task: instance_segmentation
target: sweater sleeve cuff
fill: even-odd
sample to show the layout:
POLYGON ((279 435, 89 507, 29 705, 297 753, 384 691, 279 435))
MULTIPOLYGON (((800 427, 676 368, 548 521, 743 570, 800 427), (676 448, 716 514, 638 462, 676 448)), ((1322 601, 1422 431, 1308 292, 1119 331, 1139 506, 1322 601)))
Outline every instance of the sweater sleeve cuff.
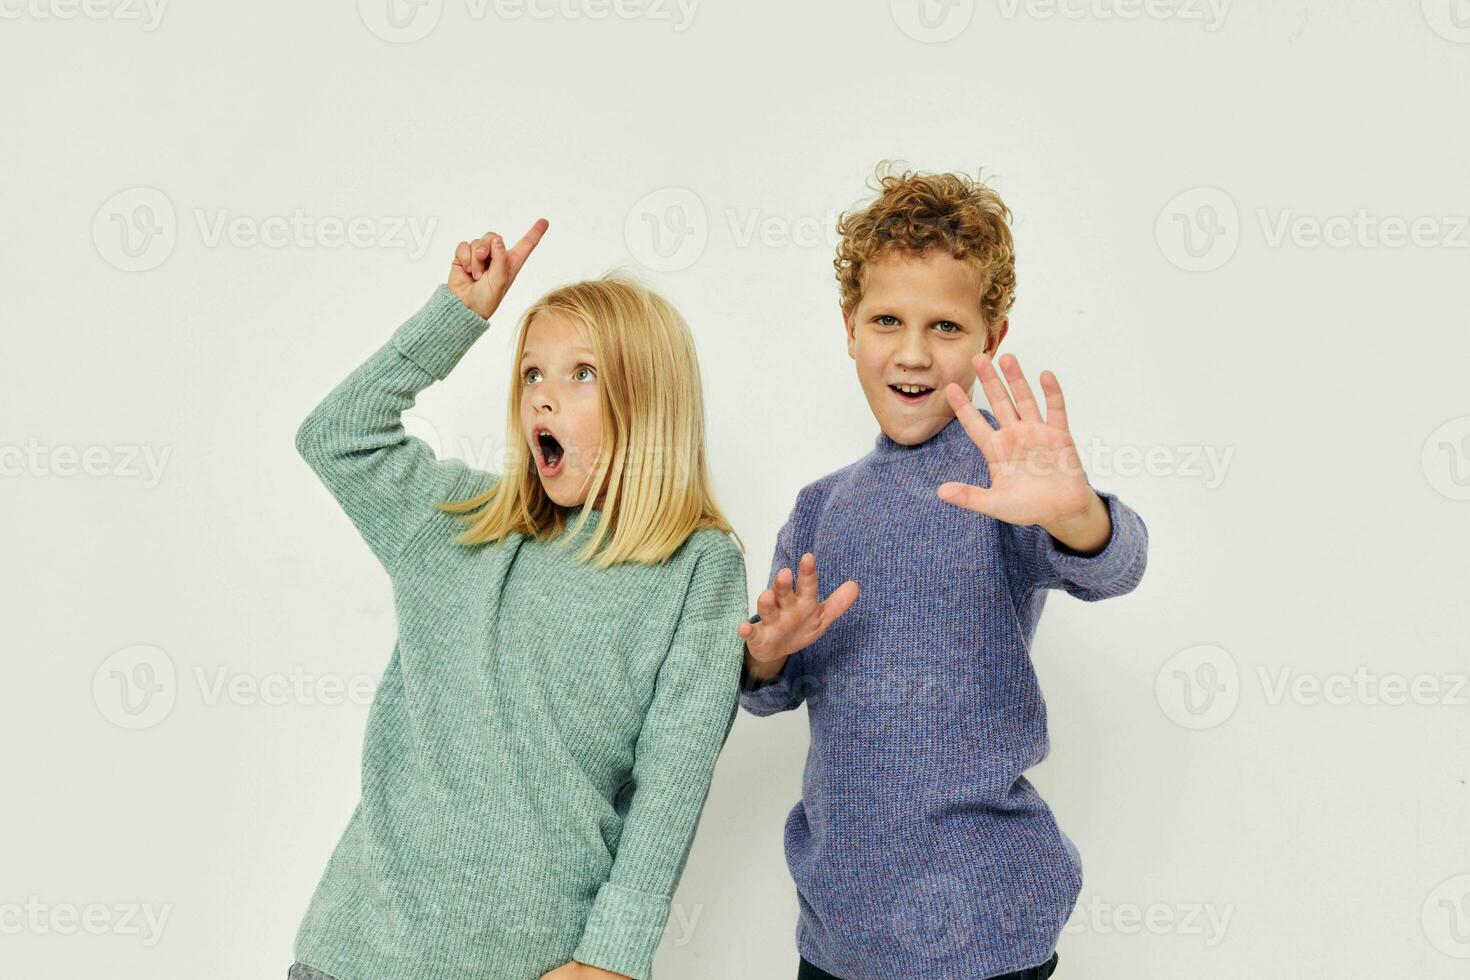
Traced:
MULTIPOLYGON (((756 716, 765 716, 793 707, 793 681, 798 669, 797 662, 800 656, 799 652, 787 658, 779 674, 765 682, 758 682, 747 674, 744 664, 741 669, 739 703, 749 713, 756 716)), ((758 614, 751 617, 746 621, 753 623, 761 620, 758 614)))
POLYGON ((489 322, 464 305, 445 283, 440 283, 422 308, 393 334, 392 341, 399 352, 437 379, 443 380, 473 344, 488 327, 489 322))
POLYGON ((1082 555, 1068 548, 1046 533, 1047 546, 1046 555, 1054 570, 1066 581, 1084 585, 1092 585, 1111 581, 1124 573, 1134 558, 1133 542, 1125 540, 1132 526, 1120 512, 1120 505, 1115 494, 1105 491, 1095 491, 1107 505, 1111 527, 1109 539, 1100 552, 1090 555, 1082 555))
POLYGON ((652 963, 670 912, 671 900, 667 897, 626 888, 609 881, 602 884, 595 898, 579 944, 573 954, 574 960, 640 980, 648 980, 652 972, 652 963))

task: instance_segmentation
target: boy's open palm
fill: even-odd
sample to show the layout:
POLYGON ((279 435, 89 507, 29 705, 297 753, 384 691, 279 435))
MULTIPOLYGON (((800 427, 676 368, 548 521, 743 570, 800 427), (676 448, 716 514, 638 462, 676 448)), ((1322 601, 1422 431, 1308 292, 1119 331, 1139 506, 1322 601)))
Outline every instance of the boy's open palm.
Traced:
POLYGON ((793 574, 790 568, 782 568, 776 575, 771 588, 761 593, 757 600, 757 610, 762 620, 757 623, 744 622, 737 627, 753 660, 762 663, 780 662, 820 638, 831 623, 844 614, 858 597, 859 587, 855 581, 846 581, 824 601, 818 602, 818 581, 815 558, 809 551, 799 560, 799 583, 793 589, 793 574))
POLYGON ((470 309, 486 320, 494 314, 519 272, 549 226, 545 219, 539 219, 516 245, 508 251, 500 234, 489 232, 473 242, 459 242, 448 276, 447 283, 451 291, 470 309))
POLYGON ((1047 411, 1045 420, 1014 355, 1002 356, 1001 365, 1015 395, 1014 403, 990 359, 981 353, 972 362, 1000 428, 992 428, 959 385, 947 385, 945 395, 967 433, 985 457, 991 478, 989 489, 951 481, 940 485, 937 492, 941 500, 1013 524, 1057 525, 1087 512, 1096 495, 1087 480, 1068 425, 1063 395, 1055 376, 1047 370, 1040 375, 1047 411))
POLYGON ((613 972, 574 960, 543 975, 539 980, 631 980, 626 975, 613 972))

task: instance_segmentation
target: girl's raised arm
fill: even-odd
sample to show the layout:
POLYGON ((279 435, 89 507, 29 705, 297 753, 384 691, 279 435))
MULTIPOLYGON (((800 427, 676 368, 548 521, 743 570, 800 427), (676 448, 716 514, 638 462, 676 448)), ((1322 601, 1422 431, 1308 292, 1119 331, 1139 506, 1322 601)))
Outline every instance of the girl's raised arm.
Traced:
POLYGON ((547 227, 541 219, 513 250, 507 251, 499 236, 491 232, 472 243, 460 242, 447 282, 438 286, 424 306, 396 330, 391 339, 330 392, 308 415, 295 433, 298 451, 336 498, 382 564, 392 573, 405 546, 445 500, 465 498, 488 488, 498 476, 476 472, 458 460, 439 460, 425 442, 407 435, 400 418, 424 388, 446 376, 481 335, 522 265, 547 227))

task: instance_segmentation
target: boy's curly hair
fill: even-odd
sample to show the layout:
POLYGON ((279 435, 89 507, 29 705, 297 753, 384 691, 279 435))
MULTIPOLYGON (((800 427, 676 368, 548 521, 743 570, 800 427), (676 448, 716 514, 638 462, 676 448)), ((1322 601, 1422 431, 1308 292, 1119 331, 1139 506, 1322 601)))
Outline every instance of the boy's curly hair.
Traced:
POLYGON ((969 262, 975 271, 981 292, 981 308, 989 331, 1012 309, 1016 287, 1014 244, 1008 224, 1012 214, 997 192, 961 173, 927 174, 914 171, 892 172, 889 160, 881 162, 875 171, 877 197, 859 211, 842 213, 836 226, 840 237, 834 262, 844 314, 856 308, 866 283, 866 264, 891 248, 917 252, 944 247, 952 257, 969 262))

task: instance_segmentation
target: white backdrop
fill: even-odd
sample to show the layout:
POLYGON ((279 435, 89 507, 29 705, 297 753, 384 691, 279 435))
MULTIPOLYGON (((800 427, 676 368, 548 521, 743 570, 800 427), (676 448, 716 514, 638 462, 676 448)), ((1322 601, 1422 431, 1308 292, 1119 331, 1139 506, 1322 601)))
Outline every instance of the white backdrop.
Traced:
MULTIPOLYGON (((751 596, 764 588, 773 539, 799 487, 864 454, 877 432, 844 349, 831 270, 832 224, 885 156, 928 170, 981 168, 1016 212, 1020 292, 1004 349, 1060 377, 1093 483, 1133 504, 1152 532, 1148 574, 1135 594, 1093 606, 1054 593, 1032 650, 1051 714, 1052 755, 1031 775, 1082 852, 1087 883, 1061 946, 1060 978, 1462 977, 1470 960, 1470 690, 1465 687, 1470 496, 1470 394, 1466 394, 1470 16, 1464 0, 1251 3, 1226 0, 921 0, 851 3, 546 0, 213 4, 0 0, 0 202, 4 343, 0 372, 6 680, 0 689, 8 789, 0 813, 0 975, 48 980, 284 977, 299 916, 355 801, 365 706, 394 641, 388 579, 292 448, 305 412, 429 296, 459 240, 549 217, 552 228, 486 338, 415 409, 412 430, 483 466, 500 452, 513 316, 548 286, 625 266, 666 293, 692 322, 702 362, 718 496, 747 543, 751 596)), ((727 745, 657 964, 659 977, 717 980, 795 976, 795 895, 781 855, 782 820, 798 793, 807 735, 805 710, 763 720, 741 713, 727 745)))

